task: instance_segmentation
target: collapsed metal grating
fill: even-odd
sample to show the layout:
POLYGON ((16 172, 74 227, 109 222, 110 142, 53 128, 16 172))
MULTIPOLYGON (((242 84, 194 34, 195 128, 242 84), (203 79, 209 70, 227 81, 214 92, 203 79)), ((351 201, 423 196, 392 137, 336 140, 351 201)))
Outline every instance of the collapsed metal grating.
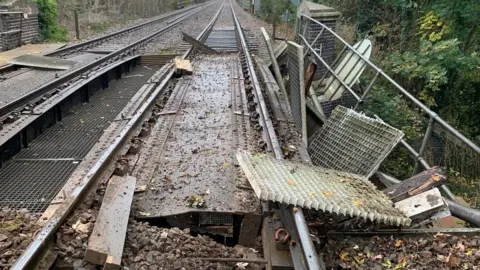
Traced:
POLYGON ((302 47, 295 43, 289 41, 287 44, 288 66, 289 80, 290 102, 292 115, 296 126, 298 130, 302 135, 303 138, 306 138, 306 111, 305 98, 304 75, 303 47, 302 47))
POLYGON ((78 161, 66 160, 37 160, 25 161, 11 160, 0 172, 0 184, 1 188, 0 205, 3 207, 7 207, 19 209, 26 208, 31 212, 41 212, 45 210, 60 190, 65 182, 61 180, 67 179, 74 170, 78 164, 78 161))
POLYGON ((377 170, 381 163, 387 156, 404 135, 401 131, 379 121, 341 106, 337 106, 328 120, 316 133, 309 138, 308 150, 313 164, 321 167, 353 173, 364 176, 368 178, 377 170))
POLYGON ((344 215, 352 217, 361 217, 370 221, 399 226, 409 226, 412 221, 401 212, 394 207, 392 202, 370 182, 365 178, 359 175, 311 166, 284 160, 277 160, 264 154, 253 155, 245 151, 237 152, 237 158, 250 183, 256 194, 260 199, 267 200, 344 215))

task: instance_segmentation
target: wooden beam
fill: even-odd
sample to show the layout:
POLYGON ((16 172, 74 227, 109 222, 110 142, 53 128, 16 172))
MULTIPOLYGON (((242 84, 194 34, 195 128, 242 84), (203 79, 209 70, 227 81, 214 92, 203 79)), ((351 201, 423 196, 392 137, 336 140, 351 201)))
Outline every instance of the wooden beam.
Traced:
POLYGON ((447 178, 439 167, 433 167, 409 178, 396 185, 389 187, 383 191, 388 198, 394 202, 398 202, 399 201, 421 193, 444 184, 447 182, 447 178))
POLYGON ((193 74, 193 69, 190 61, 188 60, 182 59, 178 57, 177 56, 174 60, 175 73, 178 75, 182 75, 184 74, 189 75, 193 74))
POLYGON ((99 213, 93 230, 88 242, 88 246, 85 254, 84 261, 99 265, 105 265, 105 269, 119 269, 125 240, 129 216, 136 182, 136 178, 131 176, 113 176, 109 181, 99 213))

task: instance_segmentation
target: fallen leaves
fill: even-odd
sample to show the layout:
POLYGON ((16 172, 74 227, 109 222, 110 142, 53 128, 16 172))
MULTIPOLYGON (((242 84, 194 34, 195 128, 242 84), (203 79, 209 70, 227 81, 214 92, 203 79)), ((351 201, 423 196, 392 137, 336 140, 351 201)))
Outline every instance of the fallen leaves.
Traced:
POLYGON ((400 238, 392 235, 387 236, 357 237, 339 237, 334 240, 329 238, 329 243, 326 247, 327 252, 333 249, 339 250, 332 256, 328 255, 325 261, 327 265, 327 269, 338 269, 338 267, 345 269, 392 269, 396 270, 401 269, 475 269, 474 266, 479 265, 480 257, 480 236, 458 236, 442 234, 438 234, 433 237, 432 236, 414 237, 404 237, 400 238))
POLYGON ((349 253, 343 251, 341 252, 340 252, 339 256, 340 260, 344 262, 348 262, 350 261, 349 256, 348 258, 349 253))
POLYGON ((327 197, 333 197, 334 196, 332 192, 328 191, 322 191, 323 194, 327 197))
POLYGON ((382 262, 382 266, 383 266, 388 269, 389 269, 393 266, 392 265, 391 261, 387 259, 383 264, 382 262))
POLYGON ((356 200, 353 202, 353 206, 358 207, 362 205, 363 205, 363 200, 356 200))
POLYGON ((441 180, 441 177, 438 175, 434 175, 433 177, 432 175, 432 180, 435 182, 437 182, 441 180))
POLYGON ((402 240, 397 240, 395 244, 395 247, 399 247, 403 246, 404 241, 402 240))

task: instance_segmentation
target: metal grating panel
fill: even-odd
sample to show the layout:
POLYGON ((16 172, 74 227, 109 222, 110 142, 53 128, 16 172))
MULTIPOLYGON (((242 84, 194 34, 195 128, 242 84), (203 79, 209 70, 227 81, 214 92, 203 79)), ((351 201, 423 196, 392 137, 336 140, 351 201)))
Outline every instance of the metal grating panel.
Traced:
POLYGON ((199 224, 202 225, 229 225, 233 224, 233 217, 231 213, 227 213, 227 214, 223 213, 205 212, 200 212, 199 215, 199 224))
POLYGON ((155 70, 141 66, 136 68, 120 80, 112 81, 109 88, 95 93, 90 99, 90 103, 80 106, 73 111, 60 122, 48 129, 37 138, 29 144, 29 148, 24 149, 0 169, 0 207, 6 206, 17 209, 26 208, 33 212, 43 212, 49 205, 79 163, 101 136, 106 129, 143 84, 154 74, 155 70))
POLYGON ((289 41, 287 46, 288 64, 289 80, 290 102, 292 114, 295 124, 300 133, 305 142, 307 137, 306 120, 305 90, 304 83, 304 69, 303 52, 303 48, 297 44, 289 41))
POLYGON ((409 226, 411 222, 400 210, 394 208, 393 203, 367 179, 358 175, 321 168, 283 160, 277 160, 264 154, 258 155, 252 155, 245 151, 237 152, 237 158, 240 164, 257 196, 261 199, 299 206, 354 217, 361 217, 368 220, 391 225, 404 226, 409 226))
POLYGON ((396 129, 381 122, 341 106, 337 106, 328 120, 316 133, 309 138, 308 151, 314 164, 321 167, 359 174, 368 178, 376 171, 381 163, 387 156, 404 135, 401 131, 396 129))
POLYGON ((7 163, 0 172, 0 184, 1 188, 0 207, 7 207, 19 209, 26 208, 33 212, 42 212, 47 208, 51 201, 57 194, 78 164, 78 161, 64 160, 47 160, 25 161, 18 161, 14 160, 7 163), (19 177, 19 172, 22 172, 21 177, 19 177))
POLYGON ((97 131, 86 131, 66 130, 54 128, 48 130, 30 144, 30 148, 25 149, 15 156, 15 159, 42 159, 53 158, 51 159, 67 158, 82 159, 95 144, 103 132, 103 130, 97 131))

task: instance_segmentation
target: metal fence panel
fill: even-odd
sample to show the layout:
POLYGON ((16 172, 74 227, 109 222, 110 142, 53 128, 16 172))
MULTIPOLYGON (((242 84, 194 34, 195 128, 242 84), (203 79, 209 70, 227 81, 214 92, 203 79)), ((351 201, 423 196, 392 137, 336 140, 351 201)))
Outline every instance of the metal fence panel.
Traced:
POLYGON ((277 160, 265 154, 253 155, 245 151, 237 153, 237 158, 256 194, 260 199, 267 200, 309 208, 352 217, 360 217, 370 221, 399 226, 402 225, 409 226, 412 221, 399 210, 394 207, 392 202, 367 179, 359 175, 311 166, 285 160, 277 160))
POLYGON ((381 163, 387 156, 404 135, 401 131, 394 128, 378 120, 370 118, 362 114, 341 106, 337 106, 328 120, 309 140, 308 151, 314 164, 318 166, 358 174, 364 176, 369 177, 377 170, 381 163))
POLYGON ((287 45, 288 64, 289 84, 290 98, 290 102, 292 114, 295 124, 303 139, 305 142, 307 137, 306 120, 305 90, 304 81, 304 70, 303 51, 303 47, 293 42, 289 41, 287 45))

